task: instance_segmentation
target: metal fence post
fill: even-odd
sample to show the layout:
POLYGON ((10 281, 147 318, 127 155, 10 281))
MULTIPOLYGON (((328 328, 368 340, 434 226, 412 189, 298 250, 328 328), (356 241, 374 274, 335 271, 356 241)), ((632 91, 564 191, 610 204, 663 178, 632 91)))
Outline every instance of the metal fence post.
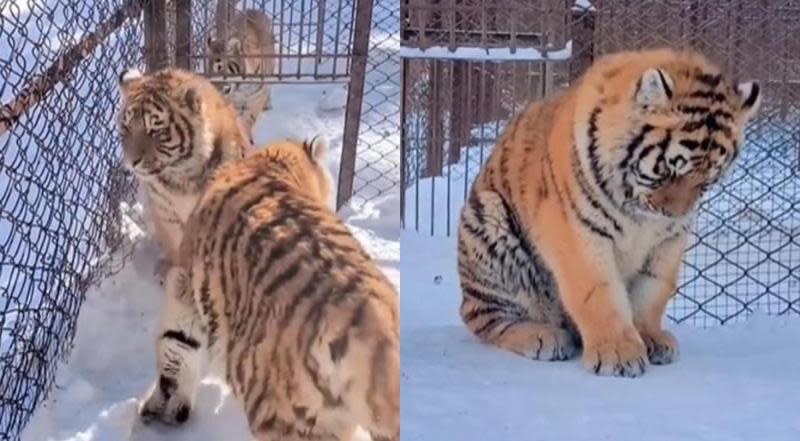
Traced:
POLYGON ((166 38, 166 0, 146 0, 144 10, 145 53, 145 59, 148 71, 154 71, 162 68, 168 65, 166 38))
POLYGON ((191 30, 191 22, 192 0, 175 0, 176 17, 175 34, 175 48, 176 66, 187 70, 191 70, 191 43, 192 39, 191 30))
POLYGON ((343 206, 351 197, 353 193, 353 184, 355 173, 355 164, 364 89, 372 14, 373 0, 357 0, 356 7, 356 14, 352 55, 352 68, 348 91, 344 132, 343 137, 336 206, 337 210, 343 206))

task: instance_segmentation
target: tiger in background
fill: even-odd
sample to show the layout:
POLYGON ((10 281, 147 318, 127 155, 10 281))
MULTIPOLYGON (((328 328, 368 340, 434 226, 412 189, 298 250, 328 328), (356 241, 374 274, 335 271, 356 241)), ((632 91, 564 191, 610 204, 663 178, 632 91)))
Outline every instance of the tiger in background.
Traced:
MULTIPOLYGON (((216 11, 218 27, 223 26, 231 30, 229 35, 216 38, 210 36, 207 41, 209 60, 206 70, 211 73, 233 76, 248 74, 270 75, 274 73, 275 58, 257 56, 262 55, 275 55, 275 45, 271 19, 263 11, 252 9, 241 11, 235 9, 235 0, 219 0, 216 11), (231 19, 230 23, 223 23, 226 12, 231 19)), ((270 84, 226 83, 219 87, 224 95, 233 103, 244 123, 251 132, 260 114, 264 111, 272 108, 270 84)))
POLYGON ((128 69, 119 76, 121 99, 118 123, 126 166, 134 173, 139 184, 140 197, 149 229, 167 258, 156 263, 156 273, 162 277, 172 262, 176 262, 185 224, 198 198, 215 170, 225 162, 242 158, 249 144, 249 140, 238 121, 235 110, 211 83, 198 75, 178 69, 168 69, 145 75, 134 69, 128 69))
POLYGON ((279 141, 241 160, 224 165, 204 193, 188 222, 179 265, 170 269, 167 278, 167 303, 158 340, 158 377, 139 411, 144 421, 156 419, 169 423, 183 423, 189 417, 208 354, 211 373, 225 379, 245 410, 250 429, 258 440, 350 440, 358 425, 371 434, 373 440, 399 440, 399 299, 395 288, 329 207, 333 183, 323 161, 328 145, 324 138, 318 137, 309 142, 279 141))
POLYGON ((538 361, 570 359, 582 345, 582 365, 596 374, 634 377, 643 374, 648 365, 674 362, 679 353, 677 339, 661 326, 667 303, 675 295, 679 270, 698 201, 727 172, 741 151, 745 126, 759 107, 761 95, 757 82, 732 83, 703 55, 690 51, 659 49, 616 53, 595 61, 578 83, 557 96, 532 104, 510 123, 475 182, 461 215, 458 236, 458 268, 463 297, 460 313, 467 327, 481 340, 538 361))

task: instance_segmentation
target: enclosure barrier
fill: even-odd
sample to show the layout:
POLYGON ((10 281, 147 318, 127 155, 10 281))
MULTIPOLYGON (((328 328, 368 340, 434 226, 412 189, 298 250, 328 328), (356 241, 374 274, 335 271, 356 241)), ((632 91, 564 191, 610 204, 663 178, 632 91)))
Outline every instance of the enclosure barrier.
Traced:
POLYGON ((703 200, 685 259, 678 292, 667 313, 673 321, 708 326, 731 322, 757 311, 775 315, 800 313, 800 63, 800 1, 754 2, 739 0, 607 1, 497 0, 401 0, 401 53, 405 85, 402 119, 402 144, 401 214, 403 229, 438 236, 454 235, 460 209, 474 179, 508 120, 529 102, 547 95, 573 82, 597 56, 619 50, 662 46, 695 47, 710 56, 735 78, 760 80, 765 95, 761 110, 749 128, 742 156, 730 176, 703 200))
POLYGON ((80 306, 88 287, 120 269, 132 249, 124 219, 136 218, 133 177, 120 166, 121 153, 115 125, 118 71, 125 66, 146 66, 150 70, 173 65, 201 72, 213 81, 252 83, 340 83, 348 88, 337 206, 369 202, 398 188, 397 163, 399 113, 396 62, 398 13, 393 0, 319 0, 230 1, 203 0, 112 0, 97 2, 62 0, 24 0, 0 3, 0 181, 0 440, 18 439, 21 430, 52 387, 57 361, 66 359, 73 340, 80 306), (237 10, 258 9, 271 16, 275 37, 276 72, 236 77, 218 77, 206 71, 206 38, 231 31, 225 28, 237 10))

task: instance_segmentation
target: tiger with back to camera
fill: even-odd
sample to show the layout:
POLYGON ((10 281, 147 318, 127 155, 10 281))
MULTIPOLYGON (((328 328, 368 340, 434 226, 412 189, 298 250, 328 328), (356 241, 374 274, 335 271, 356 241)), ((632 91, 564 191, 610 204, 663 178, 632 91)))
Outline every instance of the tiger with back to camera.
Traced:
POLYGON ((399 440, 399 303, 397 291, 328 205, 333 185, 323 162, 328 143, 319 136, 310 142, 280 141, 267 146, 244 159, 224 165, 204 193, 189 220, 181 251, 181 261, 167 273, 167 303, 158 340, 158 377, 140 411, 145 420, 158 419, 170 423, 183 423, 189 416, 204 369, 204 353, 210 355, 210 372, 225 379, 244 408, 251 431, 260 440, 351 440, 357 424, 372 435, 373 440, 399 440))
POLYGON ((210 82, 195 74, 177 69, 166 69, 145 76, 136 69, 128 69, 119 76, 121 103, 118 122, 126 166, 133 171, 140 185, 140 198, 145 210, 145 217, 156 241, 166 255, 166 262, 162 261, 157 264, 157 271, 161 276, 171 262, 176 262, 185 223, 199 196, 215 170, 222 164, 230 160, 242 158, 249 145, 249 140, 232 107, 210 82))
MULTIPOLYGON (((222 25, 226 11, 231 20, 227 25, 231 35, 215 38, 209 37, 207 41, 209 55, 208 72, 232 76, 247 74, 269 75, 274 73, 275 59, 269 56, 274 55, 275 49, 274 36, 270 17, 266 13, 255 9, 240 11, 235 8, 235 1, 227 0, 218 0, 216 12, 218 27, 222 25)), ((246 126, 251 132, 259 115, 264 111, 272 109, 271 94, 271 86, 267 84, 241 83, 225 83, 219 87, 228 100, 233 103, 246 126)))
POLYGON ((597 374, 634 377, 643 374, 648 364, 668 364, 678 356, 678 342, 661 324, 668 302, 675 293, 679 269, 696 208, 703 194, 728 171, 741 150, 745 126, 759 106, 761 95, 758 83, 731 83, 714 64, 697 52, 658 49, 611 54, 596 61, 576 84, 560 94, 531 105, 510 123, 476 180, 461 215, 458 237, 458 268, 463 297, 460 312, 464 322, 481 340, 533 359, 560 360, 571 358, 582 345, 584 367, 597 374))

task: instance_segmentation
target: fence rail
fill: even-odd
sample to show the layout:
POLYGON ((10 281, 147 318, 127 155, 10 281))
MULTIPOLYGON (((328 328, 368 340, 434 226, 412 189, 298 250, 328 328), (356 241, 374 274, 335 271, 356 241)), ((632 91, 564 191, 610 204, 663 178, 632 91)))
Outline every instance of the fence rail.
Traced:
POLYGON ((667 313, 673 321, 709 326, 737 320, 757 311, 773 314, 800 314, 800 103, 800 43, 796 36, 800 30, 800 1, 752 2, 737 0, 711 0, 631 1, 609 0, 567 2, 525 1, 539 19, 501 12, 498 20, 487 20, 497 11, 515 10, 518 0, 446 0, 426 2, 405 0, 401 3, 403 59, 405 86, 402 120, 403 140, 402 152, 403 170, 401 212, 402 228, 436 236, 454 234, 461 207, 472 183, 509 118, 530 102, 565 86, 580 75, 596 56, 620 50, 662 46, 699 48, 735 77, 757 79, 764 85, 765 99, 762 108, 748 130, 743 155, 730 177, 704 199, 684 263, 679 290, 667 313), (477 32, 462 32, 478 23, 477 32), (519 39, 523 35, 537 35, 536 39, 519 39))

